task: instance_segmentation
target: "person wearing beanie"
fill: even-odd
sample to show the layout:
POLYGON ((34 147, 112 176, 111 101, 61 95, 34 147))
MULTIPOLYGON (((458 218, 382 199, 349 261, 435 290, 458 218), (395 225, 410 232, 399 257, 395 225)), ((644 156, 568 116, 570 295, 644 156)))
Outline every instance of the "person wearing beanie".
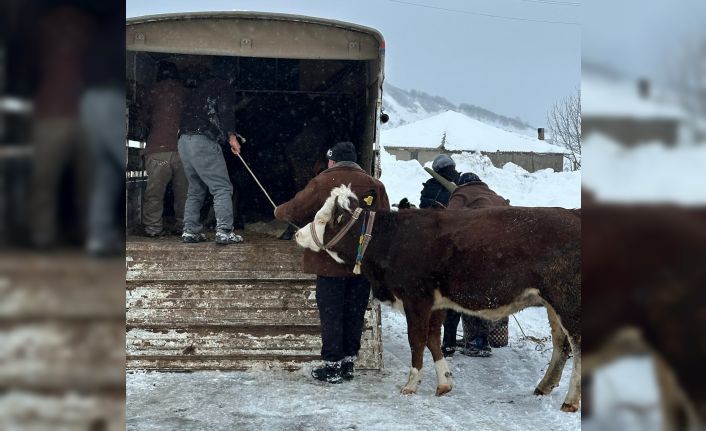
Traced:
MULTIPOLYGON (((303 255, 303 272, 316 275, 316 299, 320 317, 322 344, 321 355, 324 365, 313 369, 311 374, 315 379, 331 383, 339 383, 354 378, 354 365, 360 346, 365 314, 369 298, 370 286, 364 276, 352 274, 353 264, 338 264, 329 254, 305 249, 303 255)), ((302 226, 313 221, 315 215, 330 195, 331 190, 342 185, 349 185, 359 199, 359 204, 365 208, 376 211, 389 210, 390 206, 384 185, 364 171, 357 163, 357 150, 352 142, 338 142, 327 152, 328 168, 314 178, 289 201, 275 208, 274 214, 276 219, 294 222, 302 226)))
MULTIPOLYGON (((434 178, 431 178, 424 183, 420 199, 420 208, 444 209, 448 204, 450 193, 445 187, 434 178)), ((456 184, 459 182, 460 173, 456 171, 456 167, 455 163, 451 157, 442 153, 436 157, 432 163, 432 169, 448 180, 456 184)))

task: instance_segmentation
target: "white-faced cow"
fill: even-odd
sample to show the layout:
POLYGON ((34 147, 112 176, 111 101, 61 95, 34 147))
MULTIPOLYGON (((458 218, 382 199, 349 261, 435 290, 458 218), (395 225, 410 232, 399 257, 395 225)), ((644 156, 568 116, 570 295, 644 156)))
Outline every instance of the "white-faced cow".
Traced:
POLYGON ((295 239, 300 246, 316 251, 324 250, 338 261, 354 265, 357 261, 362 264, 362 272, 370 282, 375 297, 383 301, 401 303, 405 313, 412 356, 412 366, 402 393, 416 393, 421 377, 424 347, 429 348, 434 359, 437 378, 437 396, 449 392, 454 384, 440 348, 440 329, 444 315, 433 310, 450 309, 496 321, 529 306, 546 306, 550 318, 554 348, 551 363, 534 393, 547 395, 558 384, 568 354, 563 347, 568 339, 574 360, 570 386, 562 410, 576 412, 580 403, 580 384, 581 344, 580 325, 581 239, 580 218, 574 212, 559 208, 492 208, 469 211, 431 211, 421 210, 375 213, 360 208, 357 198, 347 186, 335 188, 313 221, 297 232, 295 239), (362 233, 367 234, 360 248, 359 239, 362 233))

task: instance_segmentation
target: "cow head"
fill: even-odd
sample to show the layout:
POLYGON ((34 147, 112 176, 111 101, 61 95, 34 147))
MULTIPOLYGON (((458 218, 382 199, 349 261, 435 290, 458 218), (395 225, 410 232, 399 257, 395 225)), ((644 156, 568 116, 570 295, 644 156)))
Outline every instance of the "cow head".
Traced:
MULTIPOLYGON (((298 245, 316 252, 321 250, 312 237, 312 232, 311 225, 313 224, 315 233, 319 241, 325 244, 332 238, 346 225, 352 214, 358 205, 358 199, 349 186, 343 185, 333 189, 322 207, 316 214, 313 221, 302 227, 295 235, 295 239, 298 245)), ((344 260, 335 252, 330 250, 326 250, 333 259, 340 263, 344 263, 344 260)), ((343 248, 349 241, 345 237, 340 243, 343 248)))

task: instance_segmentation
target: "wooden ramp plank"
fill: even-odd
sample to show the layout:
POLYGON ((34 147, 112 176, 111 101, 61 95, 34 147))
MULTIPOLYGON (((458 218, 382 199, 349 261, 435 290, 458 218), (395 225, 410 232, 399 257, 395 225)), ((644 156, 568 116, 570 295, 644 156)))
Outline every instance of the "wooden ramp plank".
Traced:
MULTIPOLYGON (((315 297, 315 276, 299 272, 302 250, 290 241, 281 241, 261 235, 246 233, 246 244, 222 247, 210 243, 184 244, 173 238, 166 237, 151 241, 145 238, 129 238, 126 255, 127 277, 126 310, 127 329, 126 342, 128 368, 170 371, 205 369, 234 369, 269 368, 296 369, 319 357, 321 347, 318 312, 315 297)), ((381 369, 382 360, 379 305, 366 310, 364 333, 357 366, 362 369, 381 369)))

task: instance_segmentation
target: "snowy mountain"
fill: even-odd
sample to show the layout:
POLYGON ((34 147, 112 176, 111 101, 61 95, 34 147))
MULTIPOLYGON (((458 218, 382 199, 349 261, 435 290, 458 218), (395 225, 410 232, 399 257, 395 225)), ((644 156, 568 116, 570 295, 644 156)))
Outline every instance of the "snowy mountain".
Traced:
POLYGON ((549 153, 564 153, 563 148, 524 134, 505 130, 470 117, 464 114, 450 110, 432 116, 391 129, 381 130, 381 143, 386 147, 438 148, 443 143, 445 150, 458 151, 484 151, 488 152, 503 151, 511 151, 549 153))
POLYGON ((510 131, 518 132, 531 136, 536 136, 536 129, 520 119, 507 117, 475 105, 463 103, 459 105, 454 104, 443 97, 435 96, 416 90, 404 90, 386 82, 383 86, 383 109, 390 116, 390 120, 382 129, 389 129, 430 117, 449 110, 462 113, 471 118, 510 131))

